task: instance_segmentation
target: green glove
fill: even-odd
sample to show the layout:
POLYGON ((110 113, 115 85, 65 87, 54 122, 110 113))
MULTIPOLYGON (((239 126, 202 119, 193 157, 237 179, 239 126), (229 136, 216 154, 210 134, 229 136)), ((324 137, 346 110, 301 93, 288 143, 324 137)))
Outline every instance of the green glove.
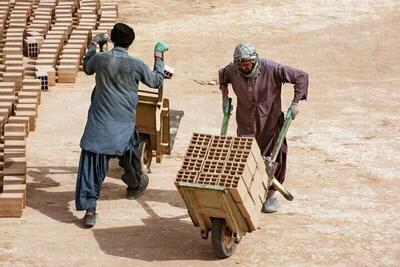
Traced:
POLYGON ((297 115, 300 111, 299 110, 298 103, 292 102, 292 103, 289 108, 289 112, 290 111, 292 115, 292 119, 294 120, 297 115))
POLYGON ((162 60, 164 52, 168 50, 169 48, 167 44, 161 41, 160 41, 155 45, 154 52, 154 56, 157 58, 161 58, 162 60))

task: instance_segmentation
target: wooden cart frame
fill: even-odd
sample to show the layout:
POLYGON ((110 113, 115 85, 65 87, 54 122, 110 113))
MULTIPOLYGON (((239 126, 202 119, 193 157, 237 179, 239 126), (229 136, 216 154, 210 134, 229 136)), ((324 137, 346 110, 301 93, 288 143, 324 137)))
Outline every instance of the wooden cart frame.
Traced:
POLYGON ((207 240, 211 230, 212 243, 214 250, 219 258, 226 258, 232 255, 236 251, 236 246, 244 235, 251 230, 232 197, 229 192, 225 187, 210 185, 182 182, 178 182, 176 185, 180 194, 185 202, 191 219, 194 225, 200 228, 201 237, 207 240))
POLYGON ((163 97, 163 87, 156 89, 147 88, 139 90, 139 99, 136 111, 137 112, 136 121, 141 140, 140 147, 142 154, 142 162, 143 170, 150 172, 150 167, 153 157, 155 157, 157 163, 160 163, 164 154, 170 155, 171 151, 170 138, 170 118, 169 99, 163 97))

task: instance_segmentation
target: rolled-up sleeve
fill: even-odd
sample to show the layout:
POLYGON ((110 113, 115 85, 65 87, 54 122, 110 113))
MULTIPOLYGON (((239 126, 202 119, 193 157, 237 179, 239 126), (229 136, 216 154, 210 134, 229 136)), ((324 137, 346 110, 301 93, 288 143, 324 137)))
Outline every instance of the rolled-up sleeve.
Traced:
POLYGON ((83 67, 84 71, 87 75, 91 75, 95 73, 95 68, 97 56, 96 50, 96 46, 95 45, 91 45, 88 49, 84 58, 83 63, 83 67))
POLYGON ((162 86, 163 85, 164 75, 164 64, 163 60, 159 59, 156 59, 154 65, 154 69, 152 72, 150 69, 143 61, 139 61, 139 68, 138 72, 140 77, 139 78, 140 81, 146 85, 152 88, 158 88, 162 86))
POLYGON ((218 76, 219 78, 219 82, 220 86, 227 86, 230 82, 231 84, 230 73, 231 64, 230 64, 225 67, 219 70, 218 76))
POLYGON ((276 74, 278 78, 283 83, 287 82, 293 84, 294 84, 294 96, 293 101, 297 102, 300 100, 306 100, 308 96, 309 77, 307 73, 301 70, 288 66, 279 64, 276 68, 276 74))

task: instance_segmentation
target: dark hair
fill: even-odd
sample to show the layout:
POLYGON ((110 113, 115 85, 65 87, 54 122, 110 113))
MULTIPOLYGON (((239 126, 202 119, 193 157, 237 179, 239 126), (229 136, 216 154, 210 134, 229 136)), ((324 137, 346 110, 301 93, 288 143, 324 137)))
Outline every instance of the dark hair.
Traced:
POLYGON ((123 47, 125 48, 130 46, 133 42, 135 38, 135 34, 133 29, 129 26, 123 23, 116 23, 111 31, 111 41, 115 44, 113 45, 123 47))

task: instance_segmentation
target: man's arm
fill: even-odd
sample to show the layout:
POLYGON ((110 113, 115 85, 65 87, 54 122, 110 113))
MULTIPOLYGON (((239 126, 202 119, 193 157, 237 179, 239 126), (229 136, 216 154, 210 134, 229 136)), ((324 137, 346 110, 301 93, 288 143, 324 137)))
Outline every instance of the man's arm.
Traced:
POLYGON ((308 89, 309 81, 308 74, 305 72, 301 70, 293 68, 289 66, 283 65, 278 65, 276 68, 276 74, 279 80, 283 83, 287 82, 290 83, 294 84, 294 92, 293 103, 297 103, 301 100, 306 100, 308 95, 308 89))
POLYGON ((164 75, 164 64, 163 60, 159 58, 155 58, 154 69, 152 72, 149 67, 142 61, 140 61, 139 76, 140 74, 139 80, 146 85, 152 88, 158 88, 162 86, 163 85, 164 75))
POLYGON ((219 83, 220 87, 219 87, 221 91, 222 97, 227 97, 229 94, 228 85, 231 81, 230 80, 230 71, 229 69, 230 65, 227 65, 227 66, 219 70, 218 76, 219 78, 219 83))
POLYGON ((97 45, 95 42, 91 42, 88 47, 88 49, 84 58, 83 63, 83 67, 84 71, 87 75, 91 75, 95 73, 96 58, 97 53, 96 52, 97 45))

